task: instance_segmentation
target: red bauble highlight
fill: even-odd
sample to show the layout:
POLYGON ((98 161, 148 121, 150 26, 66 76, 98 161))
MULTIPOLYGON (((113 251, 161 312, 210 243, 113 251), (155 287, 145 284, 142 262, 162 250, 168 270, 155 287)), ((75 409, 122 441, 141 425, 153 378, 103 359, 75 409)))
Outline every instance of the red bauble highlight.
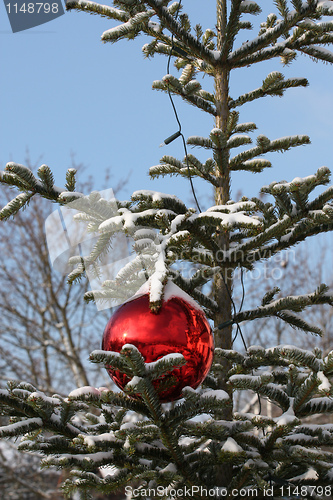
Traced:
MULTIPOLYGON (((205 378, 212 364, 214 344, 210 326, 202 310, 197 306, 181 297, 172 297, 162 303, 162 307, 157 314, 151 312, 149 308, 149 295, 145 294, 134 298, 122 305, 110 319, 105 329, 102 344, 102 350, 120 352, 124 344, 133 344, 140 352, 144 358, 146 363, 153 362, 170 353, 181 353, 187 361, 186 365, 176 369, 164 377, 173 377, 172 387, 162 389, 163 378, 153 381, 154 386, 158 393, 161 402, 169 402, 180 398, 182 390, 186 385, 196 389, 205 378)), ((111 368, 107 368, 109 375, 119 388, 123 389, 130 380, 128 376, 111 368)))

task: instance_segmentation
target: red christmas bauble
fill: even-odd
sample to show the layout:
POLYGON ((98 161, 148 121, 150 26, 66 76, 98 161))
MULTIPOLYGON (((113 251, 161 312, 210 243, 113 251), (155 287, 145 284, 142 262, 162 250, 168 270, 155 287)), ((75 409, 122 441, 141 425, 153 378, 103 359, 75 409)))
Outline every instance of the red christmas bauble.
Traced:
MULTIPOLYGON (((120 352, 124 344, 132 344, 137 347, 147 363, 153 362, 170 353, 181 353, 187 361, 186 365, 176 369, 164 376, 172 378, 173 382, 171 387, 163 388, 163 378, 153 381, 154 386, 158 393, 161 402, 169 402, 180 398, 182 390, 186 385, 195 389, 204 380, 212 364, 214 346, 213 337, 210 326, 201 308, 188 296, 172 283, 172 290, 178 289, 180 293, 175 296, 170 295, 163 301, 162 306, 157 314, 150 311, 148 293, 136 297, 122 305, 110 319, 105 329, 102 344, 102 350, 120 352), (186 295, 190 300, 186 301, 186 295)), ((119 388, 123 389, 130 380, 128 376, 117 370, 106 367, 109 375, 119 388)))

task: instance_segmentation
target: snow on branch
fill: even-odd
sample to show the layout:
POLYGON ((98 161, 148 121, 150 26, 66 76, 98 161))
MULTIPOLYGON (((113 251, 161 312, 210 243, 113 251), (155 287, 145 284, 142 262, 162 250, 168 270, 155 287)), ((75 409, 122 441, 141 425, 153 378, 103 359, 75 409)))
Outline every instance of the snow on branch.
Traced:
POLYGON ((154 14, 152 10, 144 12, 140 12, 130 18, 127 22, 105 31, 102 35, 102 41, 109 41, 113 43, 123 38, 132 38, 136 35, 147 26, 150 19, 154 14))
POLYGON ((277 72, 271 72, 263 82, 262 86, 248 93, 244 94, 240 96, 236 99, 229 102, 229 109, 234 108, 242 105, 245 103, 250 102, 256 99, 270 95, 271 96, 282 96, 285 90, 289 88, 298 87, 304 87, 308 86, 308 80, 304 78, 290 78, 285 80, 282 74, 277 72))
POLYGON ((261 226, 261 221, 256 218, 252 216, 247 215, 243 212, 228 213, 224 213, 220 211, 214 211, 214 207, 198 215, 192 215, 189 220, 191 222, 198 222, 201 224, 210 224, 215 226, 218 225, 219 227, 231 229, 236 227, 239 228, 243 227, 249 228, 253 228, 261 226))
POLYGON ((12 200, 3 207, 0 211, 0 221, 4 221, 15 215, 23 208, 28 204, 33 195, 32 193, 21 193, 18 195, 12 200))
POLYGON ((5 437, 10 437, 15 436, 19 434, 24 434, 40 428, 43 426, 43 420, 38 417, 36 418, 30 418, 16 422, 12 424, 7 425, 0 427, 0 437, 4 438, 5 437))
POLYGON ((66 3, 66 10, 71 10, 86 11, 93 14, 98 14, 102 17, 106 17, 112 19, 114 19, 125 22, 129 20, 129 14, 122 10, 113 8, 108 5, 103 5, 92 1, 86 0, 68 0, 66 3))

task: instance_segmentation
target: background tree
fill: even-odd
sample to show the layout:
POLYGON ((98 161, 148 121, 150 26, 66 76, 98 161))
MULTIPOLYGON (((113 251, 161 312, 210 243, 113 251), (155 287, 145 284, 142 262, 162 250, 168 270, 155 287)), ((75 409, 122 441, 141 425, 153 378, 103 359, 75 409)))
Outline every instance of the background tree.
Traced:
MULTIPOLYGON (((97 312, 95 304, 88 304, 82 299, 89 286, 89 281, 83 281, 75 286, 68 286, 66 274, 53 269, 49 255, 45 230, 45 220, 56 208, 45 199, 32 199, 28 210, 20 212, 15 219, 0 225, 0 281, 2 285, 0 293, 0 332, 1 388, 6 387, 8 380, 28 381, 49 396, 56 393, 64 396, 72 390, 83 385, 92 385, 96 383, 97 370, 88 360, 90 352, 101 344, 100 332, 105 326, 110 310, 97 312)), ((27 455, 17 451, 17 443, 1 441, 0 448, 0 471, 1 491, 6 498, 33 500, 44 498, 55 500, 63 497, 60 487, 63 477, 60 472, 40 469, 40 455, 27 455)), ((5 206, 11 199, 12 192, 7 188, 1 192, 1 205, 5 206)), ((81 189, 92 190, 93 180, 89 178, 81 185, 81 189)), ((73 157, 71 167, 83 174, 84 166, 75 162, 73 157)), ((120 179, 115 186, 115 191, 122 189, 126 181, 120 179)), ((106 170, 104 184, 110 184, 110 173, 106 170)), ((28 157, 27 162, 32 171, 37 170, 28 157)), ((120 247, 118 257, 122 257, 120 247)), ((110 384, 105 376, 105 384, 110 384)))
POLYGON ((182 161, 165 154, 159 165, 151 168, 151 176, 176 175, 202 178, 215 188, 215 206, 203 212, 188 207, 174 196, 142 190, 134 193, 130 201, 117 201, 118 211, 115 216, 108 201, 93 194, 86 197, 75 191, 73 171, 67 174, 66 191, 62 192, 53 185, 51 172, 46 167, 38 170, 38 180, 25 166, 9 163, 2 177, 2 182, 16 186, 23 192, 0 212, 2 219, 14 214, 36 194, 64 204, 75 199, 82 210, 80 219, 100 236, 91 254, 70 259, 75 268, 68 277, 72 283, 96 265, 116 234, 125 230, 134 236, 139 255, 113 280, 107 280, 101 290, 85 293, 87 300, 104 300, 119 293, 121 285, 134 288, 143 266, 151 272, 148 286, 151 311, 158 314, 162 306, 165 285, 177 295, 175 284, 198 302, 214 325, 215 357, 211 371, 202 388, 196 391, 184 388, 182 400, 172 408, 162 405, 153 383, 182 362, 179 356, 164 358, 147 367, 139 351, 132 345, 125 345, 120 353, 95 351, 90 358, 134 377, 121 393, 88 387, 71 392, 68 399, 57 396, 48 399, 28 384, 12 384, 0 394, 5 411, 19 420, 1 430, 3 437, 28 433, 20 448, 44 452, 46 465, 73 468, 65 490, 81 489, 83 498, 93 488, 106 492, 139 483, 143 496, 150 496, 147 487, 163 486, 166 499, 174 488, 190 488, 199 497, 208 489, 222 488, 225 498, 252 498, 254 487, 258 497, 266 497, 267 488, 274 487, 274 498, 289 497, 318 498, 331 495, 333 454, 324 447, 333 445, 333 427, 325 424, 310 425, 306 419, 315 414, 325 415, 333 411, 332 389, 333 355, 287 345, 269 348, 254 346, 242 353, 233 349, 233 324, 273 317, 306 332, 319 333, 318 327, 309 323, 300 313, 319 304, 333 304, 332 296, 324 284, 309 293, 277 297, 278 290, 269 290, 260 300, 260 306, 237 312, 232 299, 233 274, 236 268, 253 269, 257 264, 312 236, 332 230, 332 186, 315 196, 314 189, 329 182, 329 169, 322 167, 313 175, 290 181, 274 182, 262 189, 273 200, 265 203, 259 198, 245 199, 234 202, 230 199, 230 177, 234 170, 260 172, 272 164, 261 156, 310 143, 307 136, 299 135, 271 140, 263 134, 257 135, 255 147, 248 133, 257 129, 253 122, 240 123, 238 108, 264 96, 281 96, 290 87, 305 87, 308 82, 303 78, 285 78, 279 71, 270 72, 258 88, 237 97, 230 87, 230 72, 278 57, 287 65, 300 53, 328 62, 333 62, 333 54, 324 46, 332 43, 333 24, 326 18, 333 14, 333 2, 275 0, 276 12, 261 18, 257 36, 244 42, 242 31, 254 28, 245 16, 261 14, 261 7, 253 1, 217 0, 216 27, 205 31, 198 25, 192 29, 188 16, 180 12, 180 4, 162 0, 114 0, 113 8, 83 1, 69 1, 66 8, 98 13, 121 22, 103 34, 102 39, 111 42, 145 33, 153 40, 143 48, 146 55, 173 54, 181 74, 179 78, 168 74, 153 87, 178 96, 215 118, 215 127, 207 137, 189 137, 187 144, 208 150, 212 156, 203 162, 191 153, 182 161), (277 417, 233 411, 233 395, 244 389, 268 398, 280 409, 277 417), (215 93, 202 89, 198 74, 213 77, 215 93), (194 265, 193 276, 185 278, 178 268, 182 260, 194 265), (112 464, 113 468, 103 480, 95 473, 96 468, 112 464), (194 417, 209 413, 210 420, 198 421, 194 417), (213 295, 205 293, 209 284, 213 286, 213 295), (136 413, 135 419, 129 422, 131 411, 136 413))
MULTIPOLYGON (((318 283, 326 283, 331 290, 333 277, 332 273, 330 249, 331 235, 322 235, 314 241, 304 241, 296 248, 292 248, 263 263, 243 276, 246 291, 243 309, 253 309, 260 304, 259 298, 275 288, 279 288, 276 297, 281 298, 285 295, 307 294, 314 289, 318 283)), ((324 355, 328 355, 332 348, 332 308, 326 303, 308 311, 304 311, 303 316, 310 324, 315 326, 319 329, 317 333, 304 336, 299 329, 277 320, 277 318, 267 317, 262 319, 259 328, 257 322, 246 322, 242 324, 243 335, 249 345, 273 345, 292 344, 311 351, 319 347, 324 355)), ((277 415, 279 411, 277 407, 273 407, 266 398, 260 398, 252 393, 238 393, 238 400, 235 404, 235 408, 239 411, 252 411, 256 413, 261 404, 261 412, 265 411, 268 404, 268 412, 277 415)), ((234 299, 237 304, 241 303, 243 291, 241 284, 241 273, 237 272, 235 278, 235 295, 234 299)), ((237 348, 242 351, 244 347, 241 339, 237 340, 237 348)), ((332 423, 332 415, 328 413, 325 418, 326 423, 332 423)), ((309 419, 313 422, 318 421, 318 416, 314 415, 309 419)), ((323 415, 319 416, 323 423, 323 415)))
MULTIPOLYGON (((244 306, 246 308, 252 308, 258 306, 258 297, 277 287, 279 291, 277 297, 287 295, 305 294, 314 289, 318 283, 326 283, 331 290, 333 278, 331 270, 331 260, 330 249, 331 235, 323 235, 315 240, 302 243, 299 247, 291 249, 271 260, 264 262, 261 268, 256 269, 253 273, 249 272, 245 279, 246 296, 244 306), (262 286, 261 294, 257 291, 262 286)), ((316 346, 321 348, 326 356, 332 348, 332 308, 327 305, 320 305, 316 308, 303 312, 308 322, 322 330, 320 335, 313 334, 305 336, 297 329, 269 317, 262 320, 260 329, 256 328, 255 324, 249 322, 244 325, 244 333, 247 340, 251 345, 257 344, 262 345, 288 343, 294 343, 306 349, 312 349, 316 346)), ((242 290, 238 284, 237 289, 237 297, 239 302, 242 290)))

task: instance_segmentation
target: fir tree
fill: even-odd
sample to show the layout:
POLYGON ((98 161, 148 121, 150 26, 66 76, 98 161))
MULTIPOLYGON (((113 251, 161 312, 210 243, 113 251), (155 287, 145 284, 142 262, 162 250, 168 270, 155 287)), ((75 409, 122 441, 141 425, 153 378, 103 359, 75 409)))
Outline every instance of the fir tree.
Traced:
POLYGON ((306 54, 316 61, 333 62, 333 53, 326 48, 333 40, 333 1, 274 0, 274 11, 260 25, 258 35, 244 43, 239 42, 240 32, 253 29, 249 17, 261 13, 261 6, 252 0, 217 0, 217 26, 205 31, 199 24, 193 28, 180 3, 167 0, 114 0, 112 7, 88 1, 68 0, 67 9, 86 11, 116 20, 120 23, 102 34, 102 41, 112 42, 145 34, 150 38, 143 50, 147 58, 157 54, 172 55, 180 74, 178 78, 170 74, 152 84, 155 89, 179 95, 185 101, 214 117, 216 127, 205 137, 189 137, 186 144, 208 150, 210 156, 204 163, 191 153, 181 160, 165 155, 159 165, 149 169, 152 177, 174 175, 189 178, 200 177, 215 188, 215 205, 204 212, 190 208, 175 196, 149 191, 136 191, 130 201, 118 201, 116 214, 113 204, 96 193, 85 196, 75 191, 75 171, 68 171, 65 190, 55 187, 50 169, 44 165, 38 170, 39 179, 26 167, 10 162, 1 176, 1 182, 18 188, 22 192, 0 211, 2 221, 14 215, 37 194, 61 204, 75 203, 79 216, 99 237, 90 255, 73 257, 69 284, 96 267, 117 233, 125 231, 134 238, 139 255, 112 280, 107 280, 101 290, 86 293, 86 300, 104 300, 116 296, 120 298, 123 282, 135 292, 142 277, 142 264, 149 275, 150 307, 157 313, 162 304, 164 286, 171 280, 198 302, 214 325, 215 355, 211 370, 200 390, 184 389, 183 399, 170 406, 161 404, 152 382, 181 362, 178 357, 164 358, 148 369, 139 351, 132 346, 125 346, 119 355, 98 350, 91 353, 91 360, 120 370, 134 377, 122 393, 89 387, 73 391, 66 399, 58 395, 47 397, 28 382, 12 382, 0 394, 4 415, 11 415, 11 422, 1 428, 1 436, 24 436, 19 448, 45 454, 44 465, 71 469, 71 478, 63 485, 67 493, 77 489, 85 499, 93 488, 106 493, 134 486, 143 497, 176 496, 211 497, 219 487, 222 498, 307 498, 323 498, 332 496, 333 470, 333 425, 323 423, 311 424, 310 416, 333 413, 333 352, 310 351, 287 345, 272 347, 252 346, 242 353, 233 349, 233 327, 242 322, 273 317, 300 330, 320 335, 320 329, 302 318, 302 311, 320 304, 333 304, 332 295, 323 283, 310 294, 277 298, 278 289, 271 290, 262 297, 260 306, 251 310, 236 312, 232 298, 232 281, 235 268, 248 269, 307 238, 333 229, 333 186, 313 196, 315 187, 329 184, 330 171, 324 166, 311 176, 273 183, 261 189, 271 197, 271 202, 244 198, 237 202, 230 200, 230 178, 233 171, 261 172, 272 165, 263 155, 310 143, 309 137, 302 135, 272 139, 260 134, 253 146, 249 133, 256 129, 255 123, 241 123, 238 108, 251 101, 269 96, 282 96, 288 88, 308 86, 305 78, 286 78, 278 71, 271 72, 258 88, 237 97, 229 87, 231 71, 275 58, 288 65, 300 54, 306 54), (239 391, 251 391, 259 398, 268 399, 280 411, 274 416, 233 411, 233 395, 239 391), (215 93, 203 89, 199 81, 201 74, 214 78, 215 93), (187 261, 195 270, 190 278, 185 278, 178 264, 187 261), (105 466, 111 466, 107 475, 98 473, 105 466))

